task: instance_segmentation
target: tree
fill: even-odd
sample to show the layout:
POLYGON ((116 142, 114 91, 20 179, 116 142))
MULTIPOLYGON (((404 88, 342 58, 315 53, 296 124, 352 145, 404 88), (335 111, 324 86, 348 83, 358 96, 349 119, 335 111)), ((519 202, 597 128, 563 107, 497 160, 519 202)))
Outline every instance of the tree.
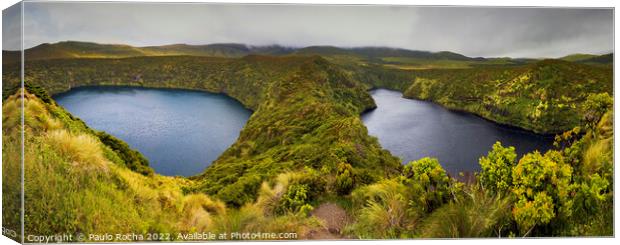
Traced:
POLYGON ((537 150, 522 157, 518 164, 512 169, 512 179, 513 185, 511 189, 517 200, 513 210, 513 215, 522 233, 526 235, 537 225, 541 225, 548 224, 553 218, 560 217, 567 217, 571 215, 572 202, 569 195, 571 191, 571 180, 572 168, 567 164, 563 162, 562 155, 556 151, 549 151, 543 156, 537 150))
POLYGON ((488 190, 494 193, 502 193, 508 190, 512 184, 512 169, 516 164, 516 159, 517 155, 514 147, 503 147, 500 142, 496 142, 492 147, 492 149, 486 157, 481 157, 479 161, 482 170, 479 176, 479 180, 484 189, 488 190))

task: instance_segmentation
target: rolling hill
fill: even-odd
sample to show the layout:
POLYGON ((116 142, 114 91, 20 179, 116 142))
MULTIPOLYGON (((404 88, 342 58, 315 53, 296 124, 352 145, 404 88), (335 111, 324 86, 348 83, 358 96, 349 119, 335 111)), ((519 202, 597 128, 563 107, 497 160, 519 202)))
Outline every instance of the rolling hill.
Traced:
POLYGON ((560 58, 558 59, 568 61, 586 64, 597 65, 608 65, 613 64, 613 53, 609 53, 609 54, 598 55, 590 54, 574 54, 566 56, 560 58))
MULTIPOLYGON (((394 66, 428 68, 425 64, 436 64, 430 67, 442 67, 447 65, 454 67, 469 67, 473 65, 489 64, 493 65, 502 64, 522 64, 524 60, 505 58, 501 59, 477 57, 473 58, 449 51, 435 52, 422 51, 383 47, 366 47, 344 48, 332 46, 313 46, 297 48, 277 45, 261 46, 252 46, 234 43, 219 43, 203 45, 176 44, 157 46, 136 47, 122 44, 102 44, 90 42, 68 41, 54 43, 45 43, 25 50, 26 61, 53 59, 82 58, 121 58, 145 56, 173 56, 186 55, 191 56, 230 57, 236 58, 252 54, 280 56, 295 55, 320 55, 337 63, 352 62, 356 60, 365 63, 374 63, 394 66)), ((3 50, 3 58, 5 64, 19 61, 20 52, 3 50)))

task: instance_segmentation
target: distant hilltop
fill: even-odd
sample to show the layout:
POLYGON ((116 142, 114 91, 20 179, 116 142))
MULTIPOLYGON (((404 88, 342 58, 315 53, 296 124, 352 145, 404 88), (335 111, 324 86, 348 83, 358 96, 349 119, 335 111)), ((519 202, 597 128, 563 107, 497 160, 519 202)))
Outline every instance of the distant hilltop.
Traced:
MULTIPOLYGON (((120 58, 144 56, 179 56, 183 55, 192 56, 226 57, 231 58, 241 57, 254 54, 279 56, 292 55, 318 55, 331 57, 342 56, 362 59, 377 63, 398 63, 402 60, 410 61, 444 61, 510 63, 518 64, 527 63, 537 59, 497 58, 469 57, 458 53, 446 51, 436 52, 423 51, 384 47, 368 47, 346 48, 331 46, 311 46, 300 48, 287 47, 278 45, 256 46, 234 43, 220 43, 201 45, 176 44, 157 46, 136 47, 122 44, 101 44, 92 42, 64 41, 52 44, 45 43, 25 50, 27 60, 63 59, 74 58, 120 58)), ((574 62, 607 64, 613 62, 613 53, 601 55, 585 54, 575 54, 566 56, 558 59, 574 62)), ((3 59, 5 63, 18 62, 20 55, 20 51, 3 51, 3 59)))

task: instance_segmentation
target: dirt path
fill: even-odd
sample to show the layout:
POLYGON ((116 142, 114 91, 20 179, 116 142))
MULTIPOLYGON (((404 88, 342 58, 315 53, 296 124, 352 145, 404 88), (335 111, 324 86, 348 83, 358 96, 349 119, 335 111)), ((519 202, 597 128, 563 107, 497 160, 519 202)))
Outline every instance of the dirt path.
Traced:
POLYGON ((324 203, 315 208, 310 214, 324 221, 327 229, 317 231, 310 235, 310 239, 341 239, 345 238, 342 234, 344 227, 349 223, 349 218, 345 210, 336 204, 334 203, 324 203))

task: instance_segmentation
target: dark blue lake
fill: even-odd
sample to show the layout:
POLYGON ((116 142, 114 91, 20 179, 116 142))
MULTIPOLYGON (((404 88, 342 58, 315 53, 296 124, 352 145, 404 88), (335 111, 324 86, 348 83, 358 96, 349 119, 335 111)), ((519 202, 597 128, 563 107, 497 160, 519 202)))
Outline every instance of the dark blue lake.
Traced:
POLYGON ((402 159, 404 163, 427 156, 437 158, 446 171, 453 174, 476 171, 480 169, 478 162, 480 157, 486 155, 496 141, 500 141, 505 146, 514 146, 519 155, 536 150, 543 152, 552 147, 553 138, 539 135, 522 130, 497 124, 468 113, 450 111, 434 103, 403 98, 401 92, 380 89, 370 91, 378 107, 374 110, 363 114, 362 118, 369 131, 369 134, 377 137, 383 147, 402 159))
POLYGON ((174 175, 189 176, 199 174, 208 166, 235 141, 252 112, 244 107, 237 101, 225 95, 185 90, 139 88, 125 87, 82 87, 54 96, 55 100, 70 112, 83 120, 92 128, 105 131, 123 140, 146 156, 149 160, 152 168, 158 173, 165 175, 174 175))

